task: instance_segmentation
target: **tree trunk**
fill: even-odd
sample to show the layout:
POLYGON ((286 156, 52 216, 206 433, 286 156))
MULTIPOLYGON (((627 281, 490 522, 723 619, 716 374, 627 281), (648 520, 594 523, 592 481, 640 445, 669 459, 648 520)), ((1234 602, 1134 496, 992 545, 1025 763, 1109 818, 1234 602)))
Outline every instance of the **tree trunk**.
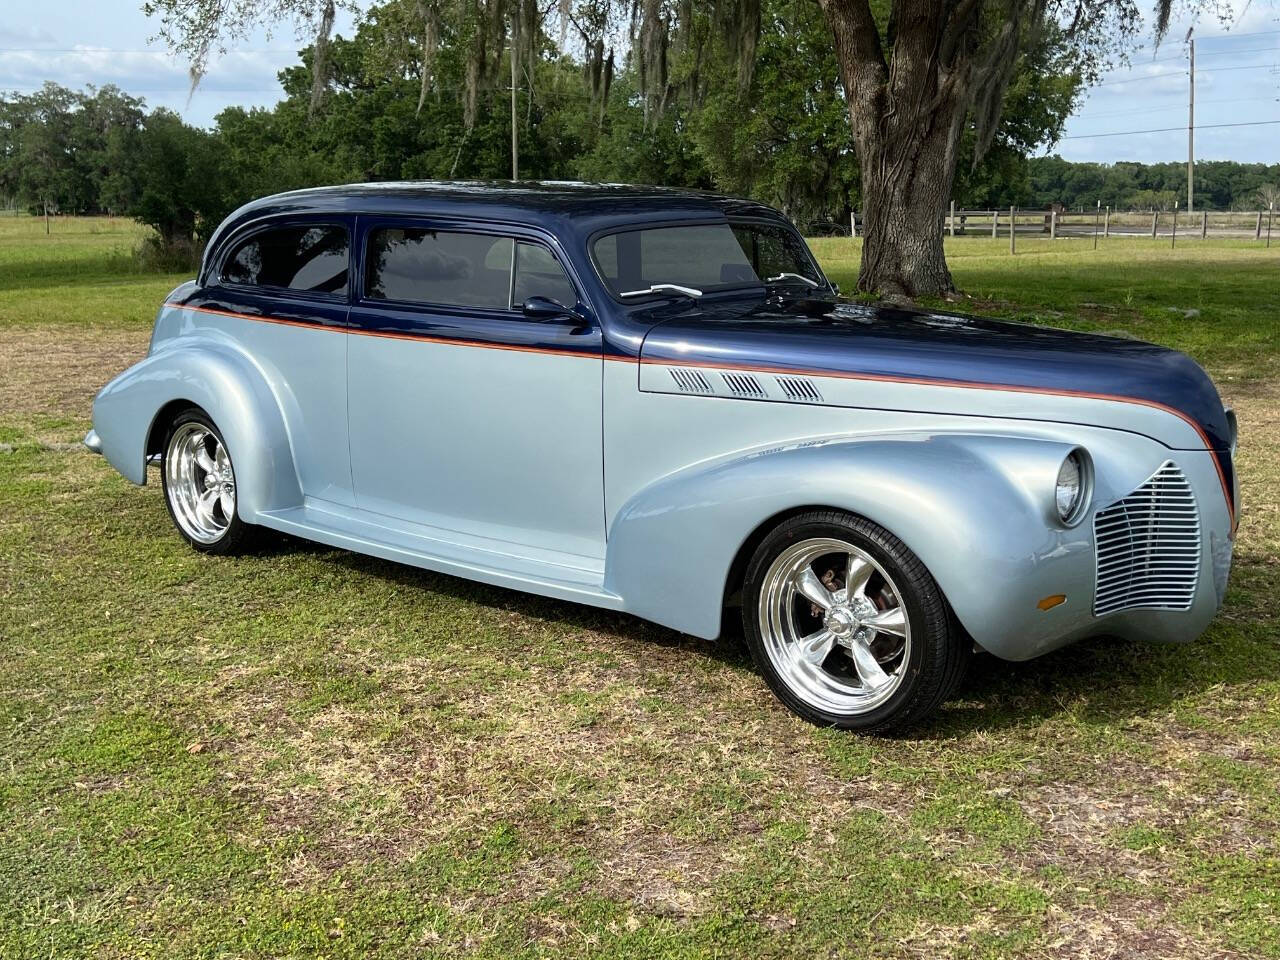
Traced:
MULTIPOLYGON (((943 251, 943 217, 950 199, 962 123, 972 98, 972 52, 963 44, 949 43, 945 32, 950 8, 936 0, 900 0, 893 5, 891 60, 886 61, 879 30, 866 0, 821 0, 833 37, 849 108, 851 128, 860 164, 863 194, 864 243, 858 290, 910 297, 947 294, 954 289, 943 251)), ((961 3, 966 18, 981 4, 961 3)))
POLYGON ((943 250, 943 218, 951 197, 957 136, 950 133, 951 120, 934 115, 922 119, 943 124, 943 129, 919 129, 911 132, 899 131, 883 141, 876 135, 859 145, 863 200, 864 237, 858 287, 860 291, 909 297, 946 294, 955 290, 943 250))

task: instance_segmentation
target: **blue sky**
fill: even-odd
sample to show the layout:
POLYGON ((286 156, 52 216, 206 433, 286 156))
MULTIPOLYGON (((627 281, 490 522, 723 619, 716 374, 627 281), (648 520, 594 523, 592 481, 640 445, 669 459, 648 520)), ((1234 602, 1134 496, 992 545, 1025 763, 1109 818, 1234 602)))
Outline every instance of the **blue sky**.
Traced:
MULTIPOLYGON (((72 87, 113 83, 153 105, 174 108, 192 123, 206 125, 227 105, 271 105, 281 96, 276 71, 294 62, 300 42, 288 26, 270 36, 260 32, 212 62, 208 74, 189 101, 185 65, 165 52, 162 44, 148 40, 157 31, 134 0, 45 0, 25 8, 22 17, 0 20, 0 89, 30 91, 48 79, 72 87)), ((1211 20, 1197 24, 1197 159, 1227 159, 1280 163, 1280 125, 1210 129, 1208 125, 1280 119, 1280 11, 1274 3, 1237 1, 1244 12, 1227 26, 1211 20)), ((1187 81, 1184 38, 1189 22, 1172 25, 1167 42, 1158 49, 1134 53, 1132 68, 1107 75, 1105 84, 1090 91, 1066 127, 1066 138, 1053 149, 1070 160, 1123 161, 1185 160, 1187 81), (1178 130, 1141 135, 1098 137, 1094 134, 1172 127, 1178 130)), ((350 19, 339 22, 339 31, 350 32, 350 19)))

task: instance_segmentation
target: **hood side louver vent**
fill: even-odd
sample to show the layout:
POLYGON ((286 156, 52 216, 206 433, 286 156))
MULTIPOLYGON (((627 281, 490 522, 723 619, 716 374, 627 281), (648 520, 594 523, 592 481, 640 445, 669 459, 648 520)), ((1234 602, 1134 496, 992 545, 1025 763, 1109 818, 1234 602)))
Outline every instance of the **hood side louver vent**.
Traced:
POLYGON ((721 376, 726 386, 734 396, 760 399, 765 398, 767 394, 755 377, 748 374, 723 372, 721 376))
POLYGON ((798 402, 822 402, 822 395, 813 381, 805 377, 777 376, 775 379, 787 399, 798 402))
POLYGON ((696 369, 681 367, 671 367, 669 373, 676 386, 681 392, 693 394, 711 394, 715 392, 701 372, 696 369))
POLYGON ((1135 609, 1188 610, 1193 604, 1198 580, 1201 551, 1201 531, 1194 493, 1183 472, 1170 460, 1130 495, 1095 514, 1094 524, 1097 558, 1094 616, 1135 609))

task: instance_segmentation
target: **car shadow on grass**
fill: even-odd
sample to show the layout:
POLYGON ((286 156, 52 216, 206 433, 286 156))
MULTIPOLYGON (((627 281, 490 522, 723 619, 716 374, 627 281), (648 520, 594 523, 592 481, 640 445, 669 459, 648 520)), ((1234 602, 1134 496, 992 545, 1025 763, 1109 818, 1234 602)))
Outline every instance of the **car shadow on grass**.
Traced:
MULTIPOLYGON (((1030 727, 1067 712, 1086 724, 1111 725, 1166 712, 1173 704, 1212 688, 1280 677, 1280 650, 1267 639, 1267 623, 1257 623, 1251 631, 1219 618, 1204 636, 1188 644, 1161 644, 1101 636, 1081 641, 1033 660, 1013 663, 985 654, 974 655, 961 688, 941 712, 900 733, 901 737, 916 740, 952 739, 977 732, 1030 727)), ((533 595, 408 566, 283 535, 267 538, 254 553, 259 556, 311 555, 335 562, 357 574, 391 582, 401 589, 446 596, 460 601, 573 628, 611 635, 626 643, 650 644, 673 650, 684 649, 735 670, 754 670, 735 611, 727 612, 723 636, 713 641, 692 637, 626 614, 533 595)))
POLYGON ((663 627, 629 614, 540 596, 394 562, 281 534, 267 537, 257 545, 253 555, 260 557, 309 555, 330 560, 360 575, 374 577, 393 583, 399 588, 446 596, 493 610, 499 610, 542 621, 551 621, 572 628, 608 634, 625 641, 655 645, 666 648, 695 650, 701 655, 735 669, 753 669, 736 613, 727 614, 724 633, 718 640, 706 640, 663 627))
POLYGON ((1102 726, 1122 725, 1131 720, 1164 714, 1182 702, 1190 702, 1208 690, 1280 678, 1280 664, 1274 646, 1220 623, 1212 625, 1204 636, 1187 644, 1163 644, 1103 636, 1087 639, 1031 661, 1012 663, 983 653, 975 656, 959 695, 934 720, 910 732, 914 738, 946 738, 973 732, 1033 726, 1060 714, 1070 713, 1079 723, 1102 726))

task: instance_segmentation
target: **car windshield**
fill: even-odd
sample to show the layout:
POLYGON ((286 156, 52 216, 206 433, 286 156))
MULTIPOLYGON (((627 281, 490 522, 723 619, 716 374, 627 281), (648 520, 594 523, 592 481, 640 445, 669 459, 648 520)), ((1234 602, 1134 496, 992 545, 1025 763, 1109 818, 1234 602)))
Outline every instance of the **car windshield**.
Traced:
POLYGON ((760 281, 732 228, 727 223, 648 228, 611 234, 598 238, 592 246, 592 254, 601 275, 616 296, 634 296, 665 285, 696 296, 709 291, 748 284, 758 285, 760 281))
POLYGON ((803 241, 794 231, 781 226, 751 223, 738 223, 732 228, 756 275, 766 282, 794 282, 806 286, 815 284, 825 289, 826 280, 816 266, 803 241))

